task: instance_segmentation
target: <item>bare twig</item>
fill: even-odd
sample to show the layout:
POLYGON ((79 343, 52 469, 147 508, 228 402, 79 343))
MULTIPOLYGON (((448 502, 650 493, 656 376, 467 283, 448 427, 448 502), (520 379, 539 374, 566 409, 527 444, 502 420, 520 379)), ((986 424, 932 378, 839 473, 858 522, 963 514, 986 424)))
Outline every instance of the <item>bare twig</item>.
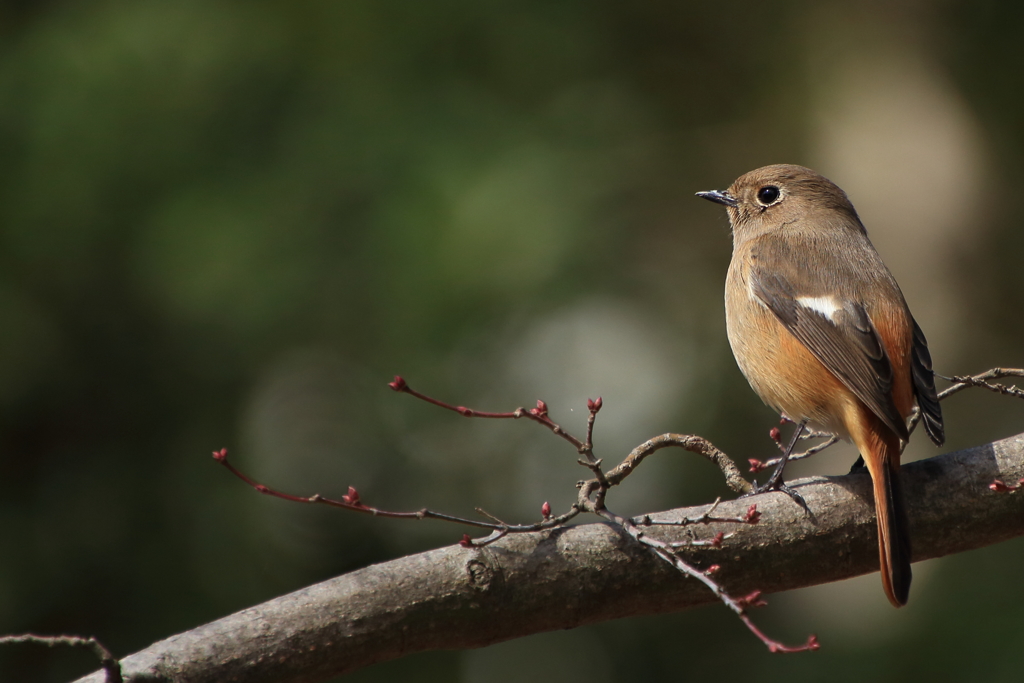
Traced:
POLYGON ((709 441, 699 436, 668 433, 651 439, 638 446, 617 466, 606 474, 610 485, 616 485, 622 482, 646 457, 663 448, 670 447, 678 447, 690 452, 701 455, 719 467, 728 486, 739 494, 751 492, 751 486, 743 477, 736 465, 728 456, 709 441))
POLYGON ((587 399, 587 405, 589 414, 588 417, 586 439, 582 453, 589 461, 593 462, 596 458, 593 454, 593 433, 596 416, 603 404, 603 399, 599 397, 595 400, 587 399))
POLYGON ((85 648, 91 650, 100 663, 105 673, 107 683, 123 683, 122 672, 118 661, 110 651, 95 637, 86 637, 66 635, 58 636, 43 636, 31 634, 0 636, 0 645, 7 644, 23 644, 27 643, 43 645, 51 648, 64 646, 85 648))
POLYGON ((937 376, 954 384, 943 391, 938 395, 940 400, 959 392, 970 387, 982 387, 994 392, 1019 398, 1024 398, 1024 391, 1014 385, 1007 386, 1002 384, 990 382, 988 380, 1010 377, 1024 377, 1024 369, 1008 368, 994 368, 985 372, 971 376, 960 376, 946 377, 941 375, 937 376))
MULTIPOLYGON (((699 569, 682 558, 677 552, 684 547, 720 547, 727 534, 720 532, 707 541, 668 542, 650 537, 633 519, 623 517, 607 509, 604 502, 609 484, 592 480, 582 484, 577 506, 604 518, 620 529, 684 575, 697 579, 708 587, 719 600, 736 613, 747 628, 767 646, 770 652, 781 653, 815 650, 819 647, 816 636, 811 635, 806 644, 799 646, 787 646, 770 638, 756 626, 746 613, 746 608, 767 604, 734 599, 712 576, 716 571, 699 569)), ((710 514, 720 504, 718 499, 701 515, 672 522, 659 523, 646 516, 642 517, 642 526, 684 526, 697 523, 710 523, 713 519, 710 514)), ((622 481, 642 459, 659 448, 680 443, 678 439, 665 439, 663 445, 648 450, 634 451, 637 455, 631 466, 622 468, 618 482, 622 481)), ((751 505, 743 517, 720 518, 726 522, 757 524, 760 518, 755 505, 751 505)), ((668 437, 678 435, 662 435, 668 437)))
MULTIPOLYGON (((811 432, 814 438, 825 436, 829 437, 824 441, 797 454, 790 455, 788 461, 800 460, 811 457, 835 444, 839 441, 839 437, 819 432, 811 432)), ((764 461, 752 458, 748 460, 750 473, 755 473, 777 466, 782 458, 774 458, 764 461)), ((809 438, 805 435, 801 435, 800 439, 809 438)))
POLYGON ((720 496, 711 505, 708 510, 696 517, 686 517, 676 520, 653 520, 649 514, 631 518, 634 523, 641 526, 688 526, 700 524, 721 523, 729 523, 756 524, 760 521, 761 513, 757 511, 757 504, 750 505, 743 516, 721 517, 711 515, 721 502, 720 496))
POLYGON ((493 531, 492 535, 484 539, 468 541, 464 536, 463 545, 486 545, 509 533, 523 533, 556 527, 572 519, 581 512, 575 506, 565 513, 556 517, 547 516, 540 522, 529 524, 507 524, 478 508, 477 511, 495 521, 489 522, 461 517, 443 513, 424 508, 414 511, 390 511, 368 506, 363 503, 357 490, 350 486, 346 495, 340 500, 324 497, 319 494, 303 497, 281 492, 256 482, 238 469, 228 461, 228 453, 226 448, 213 453, 213 457, 237 477, 245 482, 260 493, 294 502, 312 504, 322 504, 343 509, 389 518, 410 519, 435 519, 493 531))
MULTIPOLYGON (((989 380, 1007 377, 1024 377, 1024 369, 1008 368, 1001 368, 997 367, 975 375, 967 376, 957 376, 947 377, 936 373, 936 376, 954 384, 937 394, 940 401, 971 387, 981 387, 997 393, 1024 399, 1024 391, 1014 385, 1007 386, 1002 384, 991 382, 989 380)), ((915 407, 909 424, 911 431, 915 428, 921 417, 920 409, 915 407)))
POLYGON ((548 428, 555 434, 570 442, 582 455, 585 451, 585 444, 581 441, 564 430, 549 418, 547 404, 539 399, 535 408, 528 410, 522 407, 510 412, 493 412, 481 411, 447 403, 421 393, 411 388, 401 376, 395 376, 394 380, 387 385, 397 392, 409 394, 419 399, 448 410, 456 412, 466 417, 473 417, 499 419, 517 419, 521 417, 526 417, 548 428))
MULTIPOLYGON (((769 637, 754 624, 747 613, 748 608, 766 606, 766 602, 760 599, 761 591, 756 590, 743 598, 737 599, 728 594, 711 576, 714 572, 702 571, 683 560, 677 553, 678 545, 649 537, 629 518, 622 517, 604 508, 597 513, 622 529, 637 542, 649 548, 661 559, 670 564, 682 573, 703 583, 728 607, 736 614, 752 633, 762 641, 772 653, 789 653, 818 650, 819 644, 816 636, 812 634, 802 646, 788 646, 769 637)), ((724 534, 719 533, 709 545, 716 547, 720 546, 724 534)))

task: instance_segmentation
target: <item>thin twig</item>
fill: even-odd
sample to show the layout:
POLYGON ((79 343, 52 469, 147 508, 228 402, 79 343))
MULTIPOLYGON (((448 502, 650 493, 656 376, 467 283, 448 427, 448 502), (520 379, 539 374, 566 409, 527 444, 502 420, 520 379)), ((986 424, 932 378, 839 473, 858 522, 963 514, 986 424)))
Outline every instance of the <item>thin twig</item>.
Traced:
MULTIPOLYGON (((787 653, 818 650, 820 646, 815 635, 810 636, 805 644, 797 646, 788 646, 769 637, 754 624, 747 613, 747 608, 764 606, 768 604, 760 598, 760 591, 755 591, 746 597, 738 599, 732 597, 711 577, 712 571, 697 569, 682 559, 678 554, 672 544, 650 537, 630 519, 618 515, 605 508, 601 508, 597 513, 623 530, 637 542, 646 546, 662 559, 687 576, 694 578, 703 583, 728 607, 734 611, 751 632, 763 642, 772 653, 787 653)), ((718 545, 722 544, 719 537, 718 545)), ((712 542, 706 545, 716 545, 712 542)))
MULTIPOLYGON (((227 448, 213 453, 213 457, 237 477, 245 482, 260 493, 294 502, 312 504, 321 504, 387 518, 414 519, 436 519, 478 528, 502 532, 500 537, 510 533, 525 533, 557 527, 577 516, 581 511, 573 507, 567 512, 556 517, 547 517, 540 522, 522 525, 507 524, 477 508, 477 511, 497 521, 488 522, 442 513, 425 508, 414 511, 390 511, 368 506, 363 503, 357 490, 350 486, 346 495, 340 500, 328 498, 316 493, 307 497, 297 496, 281 492, 256 482, 229 462, 227 458, 227 448)), ((484 545, 498 539, 487 537, 486 542, 482 540, 471 541, 473 546, 484 545)))
POLYGON ((593 454, 593 433, 596 416, 603 404, 603 399, 599 397, 595 400, 587 399, 587 405, 589 414, 588 417, 586 439, 584 447, 580 452, 591 462, 595 462, 595 457, 593 454))
POLYGON ((743 517, 718 517, 711 514, 722 501, 719 496, 706 512, 697 517, 689 517, 678 520, 665 521, 661 520, 653 520, 648 514, 632 518, 633 522, 640 526, 686 526, 715 523, 729 523, 756 524, 760 521, 761 513, 757 511, 757 504, 751 504, 743 517))
MULTIPOLYGON (((821 443, 809 448, 802 452, 791 455, 788 459, 790 462, 811 457, 839 442, 839 437, 819 432, 814 432, 815 437, 825 436, 829 437, 821 443)), ((749 472, 754 473, 777 466, 781 459, 781 458, 774 458, 764 461, 752 458, 748 460, 749 466, 749 472)), ((805 438, 801 435, 801 439, 805 438)))
POLYGON ((936 376, 954 383, 938 395, 940 400, 959 392, 967 388, 976 386, 988 389, 994 392, 1019 398, 1024 398, 1024 391, 1014 385, 1007 386, 1002 384, 989 382, 988 380, 1010 377, 1024 377, 1024 369, 1008 368, 994 368, 985 372, 971 376, 959 376, 947 377, 940 375, 936 376))
POLYGON ((550 419, 546 403, 539 399, 535 408, 528 410, 522 407, 510 412, 490 412, 471 409, 464 406, 456 406, 423 394, 411 388, 402 377, 396 375, 393 381, 387 384, 392 390, 402 393, 407 393, 419 399, 448 410, 456 412, 466 417, 473 417, 499 419, 517 419, 521 417, 526 417, 550 429, 553 433, 570 442, 580 453, 584 452, 585 444, 577 438, 568 433, 559 425, 550 419))
MULTIPOLYGON (((1007 386, 1002 384, 989 382, 988 380, 1010 377, 1024 377, 1024 369, 997 367, 975 375, 967 376, 956 376, 948 377, 935 373, 935 376, 953 383, 951 386, 938 393, 938 400, 941 401, 968 388, 975 387, 985 388, 993 392, 1024 399, 1024 391, 1014 385, 1007 386)), ((916 406, 909 422, 911 431, 915 428, 921 417, 920 409, 916 406)))
POLYGON ((622 482, 646 457, 663 448, 676 447, 701 455, 719 467, 729 487, 738 493, 744 494, 751 491, 751 485, 745 480, 733 461, 723 452, 706 439, 693 435, 668 433, 653 438, 634 448, 626 458, 606 475, 610 485, 616 485, 622 482))

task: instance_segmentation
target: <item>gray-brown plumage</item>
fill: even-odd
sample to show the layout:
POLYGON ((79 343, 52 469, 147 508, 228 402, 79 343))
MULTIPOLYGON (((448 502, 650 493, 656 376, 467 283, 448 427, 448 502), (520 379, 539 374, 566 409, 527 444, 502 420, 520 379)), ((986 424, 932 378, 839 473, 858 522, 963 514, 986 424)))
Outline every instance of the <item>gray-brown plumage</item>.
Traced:
POLYGON ((944 441, 943 425, 926 339, 914 320, 896 282, 871 243, 855 210, 842 189, 808 168, 774 164, 740 176, 726 191, 701 192, 698 196, 726 205, 733 231, 734 249, 726 284, 727 333, 739 367, 759 396, 785 417, 853 441, 864 458, 873 481, 879 532, 881 570, 886 594, 896 607, 906 603, 909 592, 911 552, 908 525, 899 480, 899 457, 909 436, 907 421, 917 403, 921 408, 927 433, 937 445, 944 441))

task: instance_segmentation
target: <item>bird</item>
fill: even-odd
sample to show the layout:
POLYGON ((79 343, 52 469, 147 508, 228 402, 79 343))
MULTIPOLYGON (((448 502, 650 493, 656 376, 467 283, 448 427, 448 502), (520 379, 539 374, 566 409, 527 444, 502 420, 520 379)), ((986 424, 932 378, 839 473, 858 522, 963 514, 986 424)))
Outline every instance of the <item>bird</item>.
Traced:
POLYGON ((732 230, 733 252, 726 279, 725 296, 727 335, 738 366, 761 400, 798 426, 780 463, 764 489, 783 487, 781 470, 804 428, 831 433, 856 445, 871 477, 878 532, 880 571, 885 595, 896 608, 907 604, 912 576, 909 524, 900 477, 900 457, 909 437, 908 423, 917 405, 928 437, 939 447, 945 440, 944 426, 927 339, 912 315, 897 282, 870 241, 865 228, 846 193, 827 178, 804 166, 781 164, 762 167, 742 175, 726 189, 700 192, 696 195, 726 207, 732 230))

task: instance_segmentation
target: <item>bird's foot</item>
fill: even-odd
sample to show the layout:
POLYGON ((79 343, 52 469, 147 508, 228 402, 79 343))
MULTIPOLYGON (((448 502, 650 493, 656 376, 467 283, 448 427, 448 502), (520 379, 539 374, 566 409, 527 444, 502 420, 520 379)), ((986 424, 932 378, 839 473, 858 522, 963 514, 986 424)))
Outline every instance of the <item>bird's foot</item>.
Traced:
POLYGON ((743 498, 776 491, 783 493, 788 496, 810 515, 810 510, 803 496, 783 481, 774 481, 771 479, 763 485, 759 486, 754 482, 752 490, 739 498, 743 498))

